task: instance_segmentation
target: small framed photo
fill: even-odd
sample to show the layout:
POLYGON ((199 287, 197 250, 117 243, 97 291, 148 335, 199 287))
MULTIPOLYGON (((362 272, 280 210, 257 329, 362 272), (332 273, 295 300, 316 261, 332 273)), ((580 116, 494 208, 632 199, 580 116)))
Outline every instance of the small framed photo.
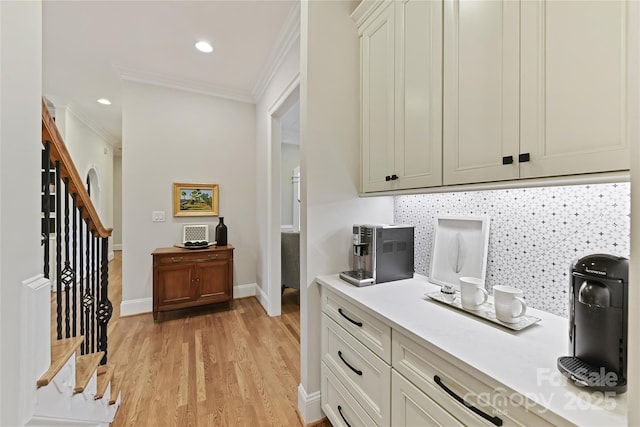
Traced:
POLYGON ((179 183, 173 183, 173 196, 174 216, 217 216, 219 213, 219 207, 218 203, 219 195, 219 188, 218 184, 201 184, 179 183))

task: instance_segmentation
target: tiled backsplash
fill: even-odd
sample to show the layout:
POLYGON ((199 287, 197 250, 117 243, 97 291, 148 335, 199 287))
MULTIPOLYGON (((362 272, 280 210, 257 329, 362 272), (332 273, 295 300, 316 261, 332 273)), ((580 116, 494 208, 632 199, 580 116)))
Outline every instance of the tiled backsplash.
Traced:
POLYGON ((396 196, 394 203, 394 222, 415 225, 415 268, 417 273, 428 276, 433 239, 435 218, 439 216, 487 216, 491 219, 487 271, 487 289, 499 284, 511 285, 523 289, 529 306, 568 317, 569 270, 572 261, 587 254, 604 253, 629 257, 630 247, 630 183, 604 184, 499 190, 396 196))

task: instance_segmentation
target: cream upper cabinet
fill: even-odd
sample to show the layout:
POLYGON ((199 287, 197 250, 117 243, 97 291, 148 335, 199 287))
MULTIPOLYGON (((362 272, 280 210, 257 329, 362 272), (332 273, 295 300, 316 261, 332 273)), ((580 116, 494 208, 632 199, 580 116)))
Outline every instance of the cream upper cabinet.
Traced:
POLYGON ((394 6, 392 2, 388 2, 374 13, 361 29, 361 99, 362 107, 361 111, 362 166, 362 184, 364 192, 384 190, 388 188, 384 177, 391 176, 394 165, 394 99, 395 37, 394 6))
POLYGON ((517 156, 519 148, 519 2, 511 0, 479 0, 475 1, 446 1, 444 7, 444 95, 443 102, 444 118, 443 141, 444 184, 475 183, 489 181, 515 179, 519 177, 517 161, 509 164, 509 156, 517 156))
POLYGON ((579 174, 629 169, 626 114, 627 100, 627 1, 491 1, 469 1, 447 0, 445 4, 444 28, 444 171, 444 185, 579 174))
MULTIPOLYGON (((440 1, 401 0, 385 2, 367 16, 359 26, 361 35, 362 157, 362 192, 369 192, 437 186, 442 184, 442 107, 442 5, 440 1)), ((361 7, 371 7, 368 3, 361 7)))
POLYGON ((630 169, 629 150, 627 139, 627 54, 628 32, 627 11, 630 1, 582 1, 523 1, 521 5, 521 80, 520 149, 522 153, 530 153, 530 162, 520 164, 520 177, 535 177, 630 169))

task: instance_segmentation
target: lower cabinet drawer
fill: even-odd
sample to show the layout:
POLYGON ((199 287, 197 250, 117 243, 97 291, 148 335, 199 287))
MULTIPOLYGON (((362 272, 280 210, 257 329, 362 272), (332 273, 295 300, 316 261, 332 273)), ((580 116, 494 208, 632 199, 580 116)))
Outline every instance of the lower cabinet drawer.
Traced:
POLYGON ((435 402, 465 425, 508 426, 534 426, 539 427, 554 426, 539 415, 545 409, 515 393, 510 393, 502 387, 491 387, 473 376, 468 374, 442 357, 400 333, 393 331, 392 344, 393 368, 426 394, 435 402))
POLYGON ((379 426, 374 421, 357 402, 331 370, 327 367, 325 363, 322 363, 321 372, 321 403, 323 411, 334 427, 368 427, 379 426))
POLYGON ((371 418, 375 420, 377 425, 388 425, 390 420, 390 383, 391 367, 330 318, 323 314, 322 345, 323 361, 355 398, 371 418))
MULTIPOLYGON (((391 426, 396 427, 420 427, 443 426, 452 427, 465 425, 463 423, 441 407, 432 399, 394 370, 392 372, 392 413, 391 426)), ((466 425, 472 425, 474 420, 467 419, 466 422, 471 423, 466 425)))

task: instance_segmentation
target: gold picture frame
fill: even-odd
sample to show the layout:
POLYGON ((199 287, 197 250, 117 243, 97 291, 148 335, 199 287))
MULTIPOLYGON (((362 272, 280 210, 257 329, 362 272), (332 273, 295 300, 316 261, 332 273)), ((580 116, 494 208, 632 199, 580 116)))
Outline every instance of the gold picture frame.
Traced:
POLYGON ((180 183, 173 183, 173 198, 174 216, 218 216, 219 212, 219 188, 218 184, 202 184, 180 183))

